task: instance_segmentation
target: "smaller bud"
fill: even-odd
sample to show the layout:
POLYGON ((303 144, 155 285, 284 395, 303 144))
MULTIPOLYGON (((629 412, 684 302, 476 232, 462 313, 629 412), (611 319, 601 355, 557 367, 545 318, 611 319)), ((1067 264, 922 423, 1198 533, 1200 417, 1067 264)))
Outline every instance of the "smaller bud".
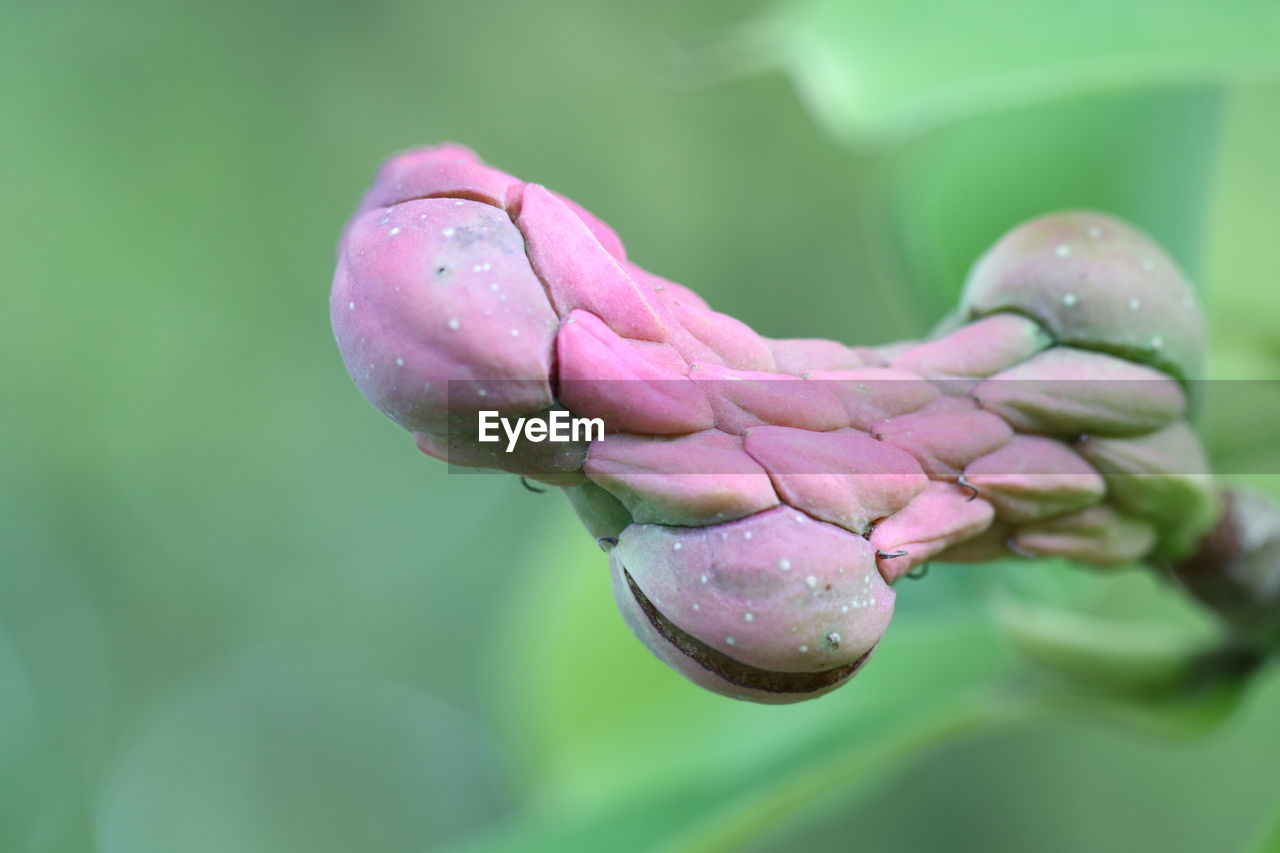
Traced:
POLYGON ((773 704, 800 701, 833 690, 857 672, 875 648, 888 625, 894 606, 894 592, 879 575, 871 546, 865 539, 784 506, 739 520, 709 527, 688 528, 635 524, 625 530, 610 553, 616 600, 630 628, 658 657, 700 685, 725 695, 773 704))

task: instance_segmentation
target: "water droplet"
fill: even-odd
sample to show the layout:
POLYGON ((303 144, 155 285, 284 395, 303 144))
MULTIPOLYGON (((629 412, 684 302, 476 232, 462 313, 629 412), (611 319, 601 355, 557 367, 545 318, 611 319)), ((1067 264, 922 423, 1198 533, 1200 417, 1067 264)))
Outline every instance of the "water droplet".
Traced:
POLYGON ((1066 307, 1071 307, 1077 304, 1078 298, 1075 293, 1068 292, 1062 296, 1062 302, 1066 307))
POLYGON ((1070 255, 1071 251, 1070 247, 1065 244, 1059 244, 1055 250, 1055 254, 1059 257, 1066 257, 1070 255))
POLYGON ((447 324, 448 328, 455 331, 460 328, 460 321, 456 318, 450 318, 447 324))

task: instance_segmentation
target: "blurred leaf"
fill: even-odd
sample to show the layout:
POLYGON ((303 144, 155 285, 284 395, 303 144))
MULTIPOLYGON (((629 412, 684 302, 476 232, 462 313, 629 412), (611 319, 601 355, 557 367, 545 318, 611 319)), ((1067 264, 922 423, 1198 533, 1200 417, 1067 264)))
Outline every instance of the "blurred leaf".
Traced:
POLYGON ((1186 680, 1198 659, 1222 644, 1222 632, 1216 621, 1171 584, 1161 582, 1152 570, 1140 566, 1109 570, 1091 570, 1062 561, 1038 560, 1033 566, 1011 560, 1003 572, 1005 582, 992 593, 992 616, 1021 651, 1038 664, 1068 677, 1072 681, 1130 695, 1169 692, 1186 680))
POLYGON ((919 290, 918 303, 927 316, 937 317, 954 308, 968 269, 1007 230, 1028 219, 1061 209, 1096 209, 1130 220, 1158 240, 1194 276, 1198 269, 1208 187, 1215 164, 1214 151, 1220 96, 1211 88, 1085 95, 967 119, 924 136, 890 156, 881 191, 892 214, 892 232, 885 235, 885 244, 896 245, 909 278, 919 290))
POLYGON ((280 853, 360 850, 417 853, 486 820, 496 775, 496 754, 473 720, 419 689, 345 672, 326 663, 261 647, 216 663, 156 706, 108 778, 98 800, 96 849, 105 853, 168 853, 175 850, 280 853))
POLYGON ((1172 583, 1162 581, 1150 568, 1139 566, 1102 571, 1086 569, 1065 561, 1039 560, 1033 568, 1021 562, 1008 562, 1003 584, 992 594, 992 615, 1019 650, 1036 666, 1034 689, 1061 712, 1089 716, 1149 734, 1175 738, 1201 734, 1223 723, 1244 699, 1253 671, 1252 663, 1227 646, 1227 638, 1219 622, 1172 583))
POLYGON ((1216 470, 1228 472, 1235 478, 1280 495, 1280 444, 1275 426, 1280 409, 1280 289, 1271 285, 1274 270, 1280 267, 1280 243, 1275 238, 1277 199, 1276 187, 1280 187, 1280 162, 1274 154, 1280 147, 1280 85, 1236 86, 1226 97, 1207 237, 1206 276, 1209 286, 1205 295, 1210 343, 1208 401, 1202 426, 1216 470))
POLYGON ((1280 853, 1280 811, 1277 811, 1276 815, 1272 818, 1268 827, 1260 834, 1258 843, 1250 848, 1248 853, 1280 853))
POLYGON ((1280 65, 1280 8, 1267 0, 1142 0, 1122 4, 1093 0, 1054 5, 1005 0, 958 4, 916 0, 893 3, 840 0, 792 0, 763 21, 764 36, 750 28, 754 38, 772 40, 771 54, 792 74, 804 99, 831 130, 846 141, 867 141, 908 134, 970 115, 1095 89, 1217 80, 1276 72, 1280 65))
POLYGON ((852 737, 836 738, 824 751, 794 766, 759 775, 746 787, 726 779, 708 782, 679 777, 623 795, 586 811, 572 810, 535 813, 499 832, 475 838, 450 853, 494 853, 499 850, 526 853, 567 850, 641 850, 668 853, 726 853, 743 850, 837 805, 846 808, 875 782, 879 782, 926 751, 988 727, 1002 726, 1033 716, 1037 710, 1014 702, 981 700, 969 697, 933 708, 885 731, 879 728, 866 729, 852 737))

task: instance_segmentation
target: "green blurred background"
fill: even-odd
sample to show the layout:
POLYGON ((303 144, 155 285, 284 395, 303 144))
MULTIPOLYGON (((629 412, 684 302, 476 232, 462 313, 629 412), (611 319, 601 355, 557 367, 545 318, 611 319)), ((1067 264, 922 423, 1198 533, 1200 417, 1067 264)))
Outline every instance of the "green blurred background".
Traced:
MULTIPOLYGON (((1129 217, 1164 241, 1198 282, 1214 333, 1211 376, 1280 378, 1280 157, 1275 3, 1030 3, 704 2, 225 2, 218 4, 53 2, 0 5, 0 138, 5 294, 0 326, 0 851, 146 853, 492 850, 855 850, 1228 851, 1257 849, 1280 803, 1280 676, 1272 666, 1241 690, 1191 698, 1138 689, 1214 629, 1172 590, 1135 571, 1099 578, 1059 566, 940 567, 900 593, 898 618, 873 665, 848 688, 808 705, 765 709, 702 693, 652 658, 615 616, 604 561, 559 497, 525 492, 512 477, 450 475, 363 401, 346 376, 328 328, 326 297, 337 231, 384 155, 415 144, 459 140, 502 168, 570 194, 618 227, 634 258, 771 336, 827 336, 865 345, 925 334, 955 300, 966 265, 1009 225, 1052 208, 1091 206, 1129 217)), ((1280 470, 1273 424, 1244 399, 1203 413, 1213 456, 1234 470, 1280 470)))

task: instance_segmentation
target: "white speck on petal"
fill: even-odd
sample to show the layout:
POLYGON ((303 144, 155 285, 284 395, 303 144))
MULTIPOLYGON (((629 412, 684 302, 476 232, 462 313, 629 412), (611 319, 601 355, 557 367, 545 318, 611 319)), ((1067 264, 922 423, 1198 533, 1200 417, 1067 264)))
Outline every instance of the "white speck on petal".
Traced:
POLYGON ((791 569, 791 562, 785 558, 780 559, 778 565, 781 571, 787 571, 791 569))
POLYGON ((458 330, 460 327, 460 321, 456 318, 451 318, 447 323, 449 330, 458 330))
POLYGON ((806 653, 810 650, 809 649, 807 645, 803 645, 799 646, 799 652, 802 653, 806 653))
MULTIPOLYGON (((445 237, 451 237, 456 231, 452 228, 444 228, 441 233, 445 237)), ((422 217, 425 218, 425 215, 422 217)))
POLYGON ((692 609, 695 611, 700 611, 700 604, 696 603, 692 604, 692 609))
POLYGON ((501 288, 499 284, 495 282, 496 283, 491 283, 490 288, 493 291, 497 291, 501 288))
POLYGON ((394 227, 388 232, 388 236, 393 237, 399 234, 401 230, 399 227, 394 227))
POLYGON ((456 200, 455 202, 455 206, 461 206, 465 204, 465 200, 456 200))
POLYGON ((673 544, 673 550, 680 551, 683 547, 682 543, 678 542, 677 542, 673 544))
POLYGON ((805 582, 811 589, 816 588, 817 580, 815 576, 810 575, 805 578, 805 582))
POLYGON ((700 581, 703 585, 704 584, 708 583, 708 575, 704 574, 700 576, 700 581))
POLYGON ((849 605, 843 605, 842 608, 842 612, 847 613, 849 609, 849 605))
POLYGON ((1138 310, 1141 306, 1141 300, 1137 298, 1132 298, 1129 302, 1129 308, 1134 311, 1138 310))
POLYGON ((510 331, 511 336, 514 337, 518 337, 520 333, 518 329, 514 328, 513 327, 510 331))
POLYGON ((487 389, 480 388, 477 393, 481 397, 486 397, 488 393, 487 389))
POLYGON ((482 264, 482 271, 489 271, 491 268, 491 263, 487 262, 486 262, 482 264))
POLYGON ((1065 244, 1059 244, 1055 250, 1055 254, 1059 257, 1066 257, 1070 255, 1071 251, 1070 247, 1065 244))
POLYGON ((1062 297, 1062 301, 1065 306, 1070 307, 1076 305, 1078 301, 1078 297, 1073 292, 1068 292, 1062 297))
POLYGON ((736 645, 736 639, 731 636, 725 636, 725 643, 731 646, 736 645))
POLYGON ((355 305, 354 301, 350 301, 348 304, 348 308, 349 310, 353 310, 355 309, 355 305))
POLYGON ((1096 239, 1101 237, 1103 233, 1101 227, 1095 225, 1088 227, 1087 232, 1089 236, 1096 239))
POLYGON ((405 363, 403 357, 398 357, 394 360, 397 366, 404 366, 405 363))
POLYGON ((748 540, 752 538, 753 534, 751 531, 746 531, 743 538, 748 540))
POLYGON ((1164 342, 1162 336, 1156 335, 1151 338, 1151 347, 1158 349, 1163 347, 1164 342))
POLYGON ((744 615, 744 621, 749 622, 753 621, 754 617, 754 614, 750 612, 746 612, 744 615))

